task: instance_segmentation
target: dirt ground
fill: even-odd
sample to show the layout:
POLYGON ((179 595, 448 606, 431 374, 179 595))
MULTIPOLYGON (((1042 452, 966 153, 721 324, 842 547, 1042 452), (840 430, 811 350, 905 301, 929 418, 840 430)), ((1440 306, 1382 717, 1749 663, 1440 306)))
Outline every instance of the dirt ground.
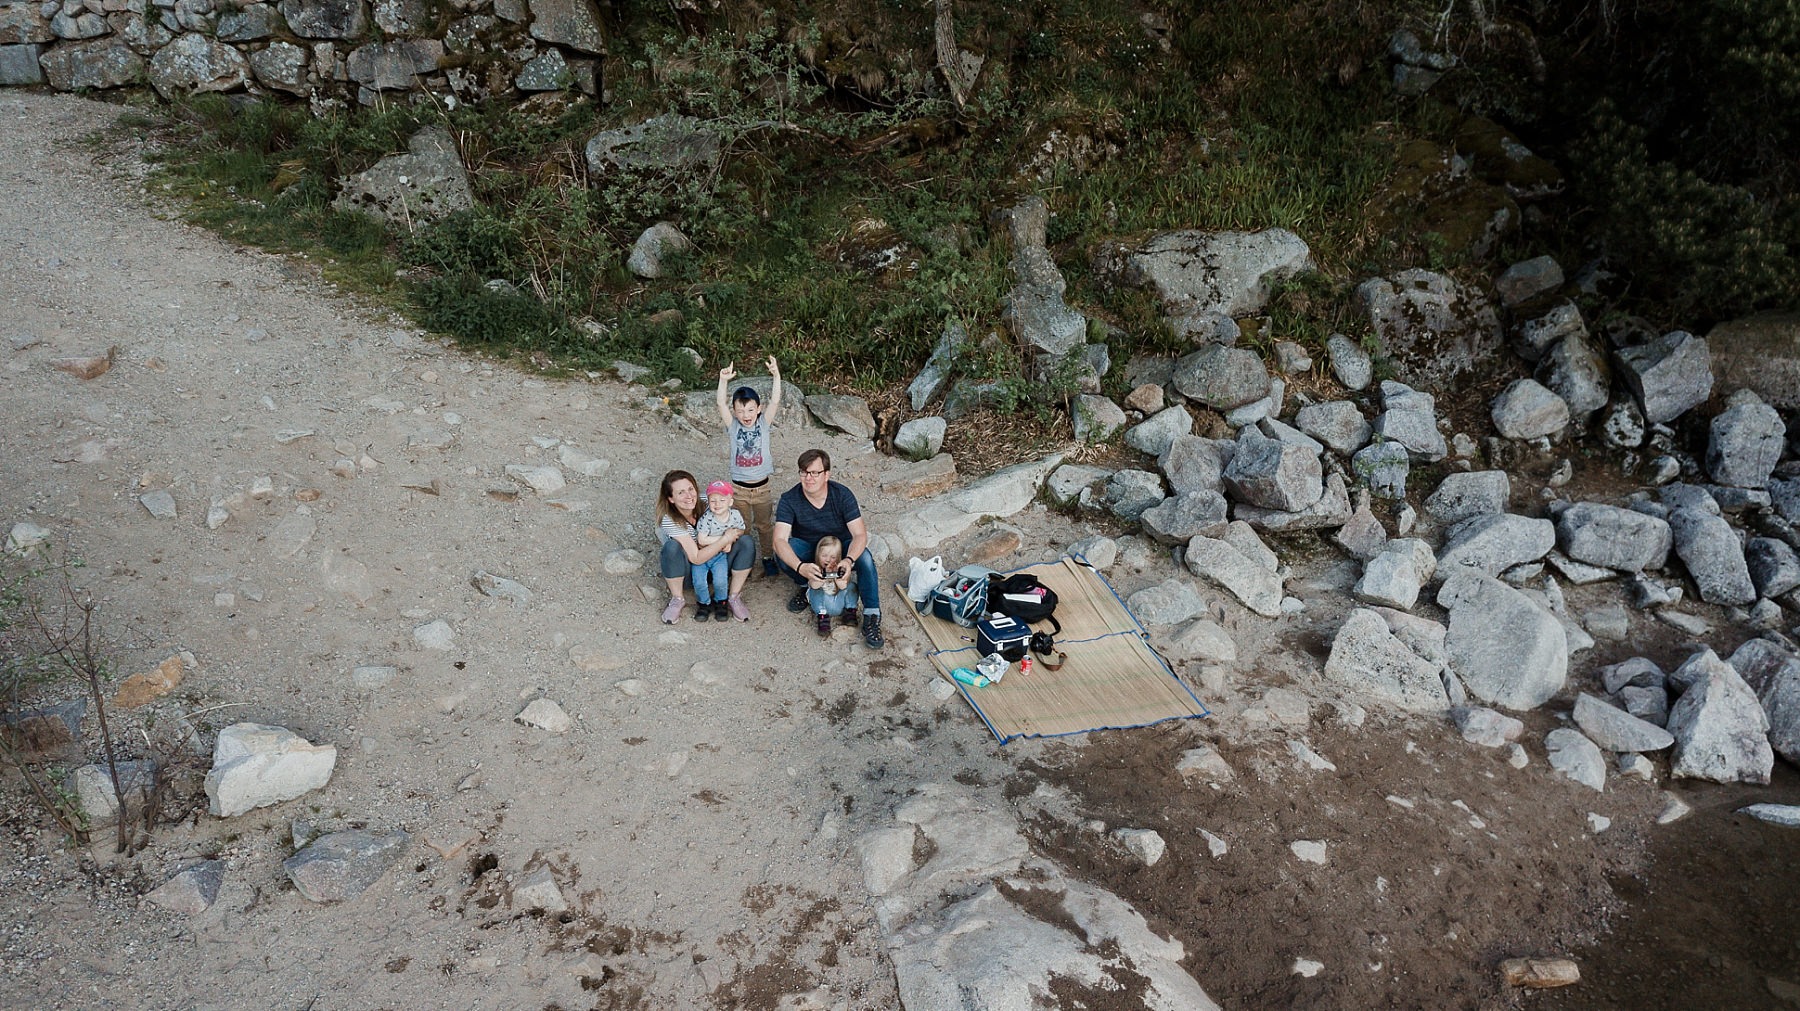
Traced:
MULTIPOLYGON (((1580 1000, 1634 993, 1634 949, 1612 947, 1608 927, 1650 921, 1665 881, 1704 892, 1740 852, 1762 861, 1746 895, 1776 895, 1795 842, 1731 813, 1742 797, 1792 797, 1792 777, 1763 792, 1677 786, 1698 812, 1672 829, 1654 828, 1660 785, 1613 779, 1601 795, 1551 775, 1540 742, 1558 717, 1531 715, 1531 765, 1517 771, 1438 721, 1401 719, 1340 704, 1317 675, 1347 601, 1345 563, 1315 545, 1291 546, 1303 613, 1271 622, 1221 602, 1243 660, 1228 671, 1181 670, 1216 713, 1211 719, 999 747, 958 699, 937 701, 918 626, 889 599, 886 651, 871 654, 847 629, 827 644, 784 610, 785 584, 752 580, 750 623, 658 625, 663 592, 652 571, 607 573, 609 552, 652 549, 651 501, 663 470, 720 471, 721 440, 673 419, 657 392, 608 379, 562 382, 452 351, 335 291, 308 265, 238 248, 179 223, 142 185, 130 137, 83 144, 116 110, 72 97, 0 91, 0 355, 0 525, 37 522, 86 563, 76 580, 98 597, 105 646, 122 674, 146 670, 184 649, 196 660, 177 690, 143 709, 113 712, 115 742, 136 755, 188 713, 207 734, 240 719, 280 725, 340 750, 325 790, 228 820, 204 814, 203 756, 172 765, 162 823, 138 854, 63 845, 8 773, 0 841, 0 1006, 27 1008, 896 1008, 897 992, 852 843, 921 782, 948 781, 1016 801, 1038 851, 1114 890, 1187 947, 1187 969, 1223 1007, 1363 1008, 1638 1007, 1580 1000), (407 856, 356 901, 319 907, 297 895, 281 870, 299 823, 410 832, 407 856), (1130 863, 1088 824, 1033 812, 1026 802, 1041 781, 1066 788, 1089 820, 1160 831, 1170 853, 1153 868, 1130 863), (1592 981, 1552 1000, 1503 990, 1494 966, 1504 956, 1576 954, 1600 968, 1592 981), (220 901, 193 918, 141 903, 139 896, 201 855, 227 861, 220 901), (611 465, 548 495, 521 489, 506 467, 555 463, 566 448, 611 465), (507 882, 549 866, 572 904, 558 917, 508 908, 507 882), (1175 773, 1183 750, 1214 744, 1236 773, 1216 788, 1175 773), (512 720, 540 696, 574 716, 574 730, 555 736, 512 720), (52 359, 118 348, 110 372, 86 382, 53 367, 52 359), (523 606, 475 592, 477 569, 518 580, 533 592, 523 606), (419 645, 413 629, 441 619, 456 632, 447 651, 419 645), (159 489, 174 495, 177 517, 156 520, 137 499, 159 489), (1325 841, 1324 865, 1295 859, 1296 840, 1325 841), (357 684, 353 669, 394 665, 392 682, 357 684), (1273 687, 1310 701, 1303 717, 1270 701, 1273 687), (1316 770, 1296 756, 1297 741, 1336 767, 1316 770), (205 519, 215 501, 230 513, 214 530, 205 519)), ((778 460, 821 445, 880 532, 913 504, 878 492, 878 477, 900 461, 790 419, 774 436, 778 460)), ((1781 938, 1699 978, 1750 980, 1742 1008, 1775 999, 1768 976, 1797 980, 1790 901, 1763 904, 1754 925, 1781 938)), ((999 568, 1048 559, 1095 528, 1036 506, 1010 519, 1026 545, 999 568)), ((1633 646, 1662 661, 1682 654, 1672 631, 1634 614, 1633 646)), ((1176 574, 1165 563, 1108 573, 1124 593, 1176 574)), ((1129 1006, 1126 999, 1063 989, 1059 1007, 1129 1006)), ((1643 960, 1666 957, 1680 918, 1657 927, 1643 960)), ((1581 671, 1626 654, 1617 644, 1581 655, 1581 671)), ((1577 605, 1617 589, 1571 591, 1577 605)), ((66 685, 31 701, 72 698, 66 685)))
POLYGON ((1696 1007, 1789 1009, 1800 1006, 1800 889, 1793 872, 1800 850, 1795 831, 1767 824, 1735 812, 1752 803, 1800 804, 1800 774, 1778 760, 1770 786, 1714 786, 1682 792, 1696 814, 1653 833, 1650 859, 1637 874, 1613 876, 1612 885, 1625 907, 1609 921, 1610 933, 1571 953, 1584 964, 1584 985, 1540 994, 1526 1006, 1569 1011, 1621 1011, 1657 1007, 1696 1007))

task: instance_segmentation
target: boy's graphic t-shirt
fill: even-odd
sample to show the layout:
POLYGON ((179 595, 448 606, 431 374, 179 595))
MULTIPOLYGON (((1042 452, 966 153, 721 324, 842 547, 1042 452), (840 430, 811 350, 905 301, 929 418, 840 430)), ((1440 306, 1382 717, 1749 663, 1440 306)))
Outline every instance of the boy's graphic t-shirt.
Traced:
POLYGON ((728 430, 730 448, 729 475, 734 482, 745 483, 760 481, 769 477, 773 470, 769 444, 769 431, 765 419, 759 416, 754 426, 745 427, 734 418, 728 430))

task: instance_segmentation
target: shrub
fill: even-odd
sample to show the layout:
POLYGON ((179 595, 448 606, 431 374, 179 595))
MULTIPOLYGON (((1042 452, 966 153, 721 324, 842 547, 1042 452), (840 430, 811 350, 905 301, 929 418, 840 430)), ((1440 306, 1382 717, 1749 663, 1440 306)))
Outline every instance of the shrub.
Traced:
POLYGON ((1624 122, 1610 103, 1603 103, 1595 114, 1592 135, 1579 149, 1582 189, 1602 210, 1597 229, 1609 257, 1625 264, 1639 279, 1657 278, 1661 290, 1650 296, 1675 316, 1708 319, 1793 303, 1800 294, 1800 218, 1774 200, 1760 199, 1746 187, 1706 180, 1696 169, 1651 155, 1645 130, 1624 122))
POLYGON ((415 232, 402 243, 401 258, 409 264, 429 267, 448 275, 467 275, 482 279, 502 278, 515 279, 519 277, 518 262, 523 245, 517 226, 482 208, 456 212, 428 227, 415 232))
POLYGON ((1568 77, 1551 91, 1558 108, 1568 115, 1570 181, 1584 217, 1573 224, 1595 240, 1613 268, 1635 279, 1625 299, 1633 311, 1671 318, 1691 328, 1733 314, 1794 304, 1800 297, 1800 209, 1793 196, 1800 172, 1792 153, 1800 128, 1800 7, 1784 0, 1710 0, 1684 4, 1663 0, 1608 14, 1608 5, 1586 9, 1555 33, 1567 48, 1568 77))
POLYGON ((431 278, 415 286, 411 294, 422 325, 481 347, 504 352, 510 349, 549 350, 574 344, 568 323, 556 311, 538 299, 510 290, 495 290, 466 273, 431 278))

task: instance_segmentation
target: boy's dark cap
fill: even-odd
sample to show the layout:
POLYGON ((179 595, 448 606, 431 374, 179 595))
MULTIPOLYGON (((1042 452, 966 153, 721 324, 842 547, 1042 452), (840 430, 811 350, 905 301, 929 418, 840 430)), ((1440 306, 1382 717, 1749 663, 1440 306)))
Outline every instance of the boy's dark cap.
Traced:
POLYGON ((733 395, 733 402, 750 402, 761 403, 760 396, 754 388, 750 386, 742 386, 737 389, 733 395))

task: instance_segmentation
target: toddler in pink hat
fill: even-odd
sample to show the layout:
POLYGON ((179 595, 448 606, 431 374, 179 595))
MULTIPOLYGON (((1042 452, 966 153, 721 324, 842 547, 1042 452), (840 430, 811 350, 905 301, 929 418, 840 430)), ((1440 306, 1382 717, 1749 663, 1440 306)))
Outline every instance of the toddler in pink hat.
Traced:
MULTIPOLYGON (((731 597, 728 591, 729 577, 727 552, 721 551, 706 562, 692 565, 692 578, 697 600, 696 621, 716 620, 722 622, 732 616, 741 621, 748 619, 748 612, 740 597, 731 597)), ((733 507, 733 485, 727 480, 715 480, 706 487, 706 510, 695 523, 696 543, 702 548, 717 542, 732 530, 745 531, 747 526, 740 512, 733 507)))

